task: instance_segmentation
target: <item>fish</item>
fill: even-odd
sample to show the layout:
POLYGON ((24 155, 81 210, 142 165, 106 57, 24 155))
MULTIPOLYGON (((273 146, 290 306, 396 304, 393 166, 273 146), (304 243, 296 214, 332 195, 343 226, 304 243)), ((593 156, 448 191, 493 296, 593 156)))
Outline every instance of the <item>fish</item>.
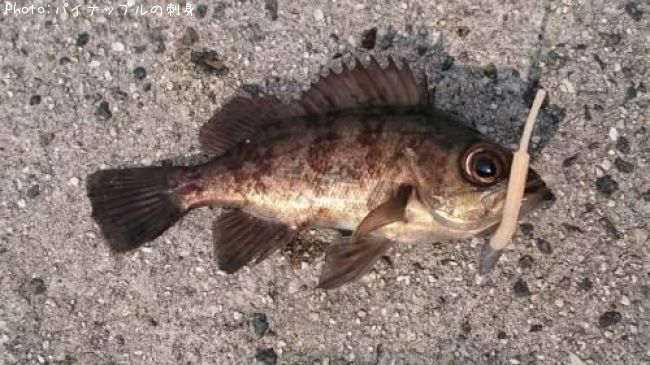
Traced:
MULTIPOLYGON (((493 141, 454 116, 433 106, 426 81, 418 80, 406 61, 397 62, 391 57, 385 67, 373 56, 367 65, 357 59, 352 67, 344 64, 341 72, 332 71, 312 84, 299 98, 285 102, 273 96, 233 97, 200 128, 199 137, 202 151, 211 157, 208 162, 187 166, 152 166, 99 170, 89 175, 86 184, 93 217, 111 249, 116 252, 129 251, 157 238, 190 211, 202 207, 217 207, 223 209, 212 224, 214 252, 219 269, 233 274, 244 266, 260 262, 295 239, 299 232, 306 229, 323 228, 338 230, 341 235, 327 250, 318 283, 318 288, 333 289, 362 277, 394 246, 402 244, 422 244, 452 240, 463 240, 492 233, 500 221, 506 193, 513 152, 493 141)), ((539 175, 531 168, 528 172, 521 215, 532 211, 553 194, 539 175)))

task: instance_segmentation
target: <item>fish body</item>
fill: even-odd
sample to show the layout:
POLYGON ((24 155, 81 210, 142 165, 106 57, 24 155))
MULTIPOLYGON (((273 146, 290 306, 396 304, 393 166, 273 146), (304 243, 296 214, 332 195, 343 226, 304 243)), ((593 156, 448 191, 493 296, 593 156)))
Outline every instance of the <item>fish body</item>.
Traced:
MULTIPOLYGON (((202 128, 200 138, 205 151, 215 156, 208 163, 189 167, 156 167, 99 171, 89 177, 88 186, 94 216, 114 249, 120 251, 134 248, 156 237, 188 211, 203 206, 215 206, 227 209, 213 224, 215 247, 220 267, 232 273, 251 260, 260 261, 292 239, 299 230, 314 227, 333 228, 345 232, 341 243, 334 244, 327 255, 320 283, 321 287, 332 288, 362 276, 395 242, 415 243, 449 239, 463 239, 487 232, 500 221, 512 152, 492 142, 476 131, 426 103, 426 87, 417 84, 406 64, 400 69, 392 61, 385 70, 374 61, 369 67, 358 66, 322 79, 297 102, 286 104, 271 98, 234 98, 202 128)), ((530 169, 524 210, 535 208, 548 191, 537 174, 530 169)))

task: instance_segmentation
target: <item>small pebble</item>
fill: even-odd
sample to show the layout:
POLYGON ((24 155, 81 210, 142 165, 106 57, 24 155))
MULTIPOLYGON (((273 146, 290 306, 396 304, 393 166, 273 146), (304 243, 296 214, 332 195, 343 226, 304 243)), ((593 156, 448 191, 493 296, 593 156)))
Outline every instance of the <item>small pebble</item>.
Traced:
POLYGON ((645 192, 641 194, 642 198, 645 200, 643 201, 650 202, 650 189, 645 192))
POLYGON ((133 70, 134 76, 137 80, 143 80, 147 75, 146 69, 140 65, 133 70))
POLYGON ((185 31, 184 35, 182 39, 182 43, 186 45, 191 45, 199 41, 199 36, 196 30, 192 27, 187 27, 185 31))
POLYGON ((563 79, 561 82, 561 84, 564 88, 564 92, 565 91, 568 93, 575 93, 576 91, 574 86, 571 82, 571 81, 567 79, 563 79))
POLYGON ((594 60, 596 61, 599 66, 601 70, 604 70, 606 66, 606 63, 597 55, 599 54, 594 53, 593 56, 594 60))
POLYGON ((155 47, 154 53, 158 54, 162 54, 166 51, 166 47, 165 42, 167 40, 167 36, 163 27, 154 27, 149 33, 149 38, 155 47))
POLYGON ((320 23, 324 21, 324 16, 323 12, 320 8, 316 8, 313 12, 313 16, 316 22, 320 23))
POLYGON ((626 137, 622 136, 620 136, 615 140, 616 142, 616 149, 620 152, 625 154, 629 154, 631 150, 630 151, 630 146, 629 142, 626 137))
POLYGON ((584 117, 586 121, 591 121, 592 119, 591 111, 587 105, 584 105, 584 117))
POLYGON ((208 9, 208 7, 204 4, 198 4, 196 8, 196 14, 198 19, 202 19, 206 16, 208 9))
POLYGON ((513 288, 514 292, 516 296, 521 297, 526 297, 531 295, 528 285, 523 279, 519 279, 514 283, 513 288))
POLYGON ((471 333, 471 325, 468 320, 465 320, 461 325, 461 330, 464 334, 468 334, 471 333))
POLYGON ((532 268, 534 261, 534 259, 529 255, 525 255, 521 257, 518 262, 519 267, 523 269, 528 269, 532 268))
POLYGON ((227 4, 223 2, 219 2, 214 5, 213 18, 214 19, 223 19, 225 15, 226 5, 227 4))
POLYGON ((632 68, 628 67, 621 67, 620 69, 625 77, 628 79, 632 79, 633 77, 633 72, 632 68))
POLYGON ((216 51, 205 49, 201 51, 195 51, 191 52, 190 59, 192 63, 201 68, 205 71, 220 76, 225 75, 229 72, 229 68, 225 65, 216 51))
POLYGON ((266 348, 264 349, 258 349, 255 358, 257 362, 263 365, 276 365, 277 363, 278 358, 276 353, 274 349, 272 348, 266 348))
POLYGON ((552 50, 547 53, 546 60, 546 64, 554 69, 559 69, 563 67, 566 63, 567 62, 567 58, 561 55, 554 50, 552 50))
POLYGON ((123 43, 119 42, 114 42, 111 47, 112 51, 117 52, 124 52, 125 50, 125 46, 123 43))
POLYGON ((638 94, 635 86, 633 84, 626 89, 625 96, 625 100, 628 101, 633 99, 637 97, 638 94))
POLYGON ((601 314, 598 320, 598 323, 599 327, 604 328, 612 326, 618 323, 622 320, 622 316, 619 312, 615 311, 608 311, 602 314, 601 314))
POLYGON ((620 63, 616 62, 614 65, 614 71, 616 72, 620 72, 622 69, 622 65, 621 67, 620 63))
POLYGON ((441 65, 441 69, 442 71, 446 71, 452 68, 455 61, 455 59, 453 56, 449 55, 444 55, 443 58, 441 65))
POLYGON ((71 178, 70 178, 68 183, 70 186, 77 187, 79 184, 80 180, 78 178, 74 177, 73 177, 71 178))
POLYGON ((538 249, 541 253, 547 254, 551 254, 552 253, 552 249, 551 244, 547 240, 541 239, 536 239, 536 245, 538 249))
POLYGON ((615 239, 619 239, 623 237, 619 231, 618 230, 615 225, 608 217, 604 216, 599 219, 599 221, 605 230, 611 237, 615 239))
POLYGON ((278 0, 265 0, 265 9, 268 13, 269 17, 273 20, 277 20, 278 18, 278 0))
POLYGON ((106 101, 102 101, 99 105, 96 111, 97 116, 101 119, 106 120, 110 119, 112 116, 112 112, 111 112, 109 103, 106 101))
POLYGON ((628 15, 635 21, 641 21, 641 20, 643 16, 644 12, 640 9, 635 1, 629 1, 625 6, 625 10, 628 15))
POLYGON ((261 94, 263 90, 261 85, 255 84, 245 84, 242 86, 242 90, 243 90, 252 96, 257 96, 261 94))
POLYGON ((16 202, 16 203, 19 208, 24 209, 26 206, 26 201, 23 199, 21 199, 16 202))
POLYGON ((33 95, 30 97, 29 104, 30 105, 32 106, 40 104, 42 99, 40 95, 33 95))
POLYGON ((614 167, 620 172, 628 174, 633 172, 635 168, 635 166, 631 163, 626 161, 619 157, 617 157, 614 162, 614 167))
POLYGON ((598 192, 606 197, 610 197, 613 193, 617 191, 620 185, 609 175, 605 175, 597 179, 595 183, 598 192))
POLYGON ((470 29, 466 26, 460 26, 459 28, 458 26, 457 32, 458 36, 462 38, 466 37, 470 32, 470 29))
POLYGON ((609 171, 611 169, 612 165, 612 164, 609 159, 605 159, 601 164, 601 168, 602 167, 604 171, 609 171))
POLYGON ((27 196, 32 199, 35 198, 40 195, 40 186, 37 184, 36 184, 32 186, 27 190, 27 196))
POLYGON ((573 155, 564 159, 562 163, 562 167, 567 168, 573 166, 577 160, 579 156, 579 154, 574 154, 576 155, 573 155))
POLYGON ((567 233, 584 233, 583 229, 575 225, 567 223, 562 223, 563 230, 564 229, 565 229, 567 233))
POLYGON ((32 295, 38 295, 42 294, 47 290, 46 286, 44 282, 41 278, 31 278, 27 285, 28 293, 32 295))
POLYGON ((533 235, 534 227, 532 224, 528 223, 521 223, 520 226, 520 228, 523 234, 528 237, 532 237, 533 235))
POLYGON ((387 29, 385 34, 381 37, 379 41, 378 46, 380 49, 385 50, 391 47, 397 34, 396 30, 391 26, 390 25, 387 29))
POLYGON ((378 28, 374 27, 370 29, 365 31, 362 36, 361 45, 364 48, 370 50, 374 48, 376 43, 377 35, 377 29, 378 28))
POLYGON ((573 353, 569 353, 569 358, 570 364, 568 365, 588 365, 582 361, 578 356, 573 353))
POLYGON ((496 67, 493 63, 489 63, 484 69, 483 72, 485 76, 493 80, 497 78, 498 74, 498 72, 496 67))
POLYGON ((86 32, 83 32, 78 34, 77 41, 76 43, 77 47, 83 47, 88 44, 88 43, 90 39, 90 35, 86 32))
POLYGON ((600 32, 599 34, 601 38, 602 38, 604 42, 606 47, 614 47, 621 43, 623 37, 622 34, 618 33, 612 33, 600 32))
POLYGON ((609 130, 609 137, 611 141, 617 141, 618 137, 619 139, 619 134, 617 129, 615 127, 611 127, 609 130))
POLYGON ((268 331, 269 327, 269 323, 267 320, 267 316, 263 313, 253 313, 250 318, 250 323, 254 330, 257 335, 261 337, 268 331))
POLYGON ((633 236, 636 243, 636 244, 641 245, 645 244, 645 243, 648 239, 648 233, 646 230, 638 228, 633 231, 633 236))
POLYGON ((624 295, 624 296, 621 297, 620 303, 625 306, 629 306, 631 303, 628 297, 624 295))

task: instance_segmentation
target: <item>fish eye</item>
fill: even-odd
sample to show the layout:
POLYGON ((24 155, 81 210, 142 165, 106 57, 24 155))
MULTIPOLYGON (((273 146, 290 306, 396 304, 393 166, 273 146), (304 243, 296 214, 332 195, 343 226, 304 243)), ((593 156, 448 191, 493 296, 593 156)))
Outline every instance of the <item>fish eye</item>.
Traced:
POLYGON ((490 186, 496 184, 504 178, 507 172, 507 162, 506 158, 502 152, 494 146, 486 144, 479 145, 470 147, 465 153, 461 161, 462 165, 462 171, 465 178, 473 184, 481 186, 490 186))

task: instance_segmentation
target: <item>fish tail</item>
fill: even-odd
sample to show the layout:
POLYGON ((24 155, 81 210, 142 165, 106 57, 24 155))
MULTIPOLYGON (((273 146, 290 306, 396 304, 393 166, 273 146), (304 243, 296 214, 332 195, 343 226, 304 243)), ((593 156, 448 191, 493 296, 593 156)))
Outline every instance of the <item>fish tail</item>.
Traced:
POLYGON ((137 248, 143 244, 156 238, 181 218, 187 211, 174 189, 174 183, 183 167, 162 166, 164 167, 153 167, 101 170, 89 175, 87 179, 87 194, 90 200, 92 208, 92 216, 99 225, 111 248, 116 251, 125 251, 137 248))

